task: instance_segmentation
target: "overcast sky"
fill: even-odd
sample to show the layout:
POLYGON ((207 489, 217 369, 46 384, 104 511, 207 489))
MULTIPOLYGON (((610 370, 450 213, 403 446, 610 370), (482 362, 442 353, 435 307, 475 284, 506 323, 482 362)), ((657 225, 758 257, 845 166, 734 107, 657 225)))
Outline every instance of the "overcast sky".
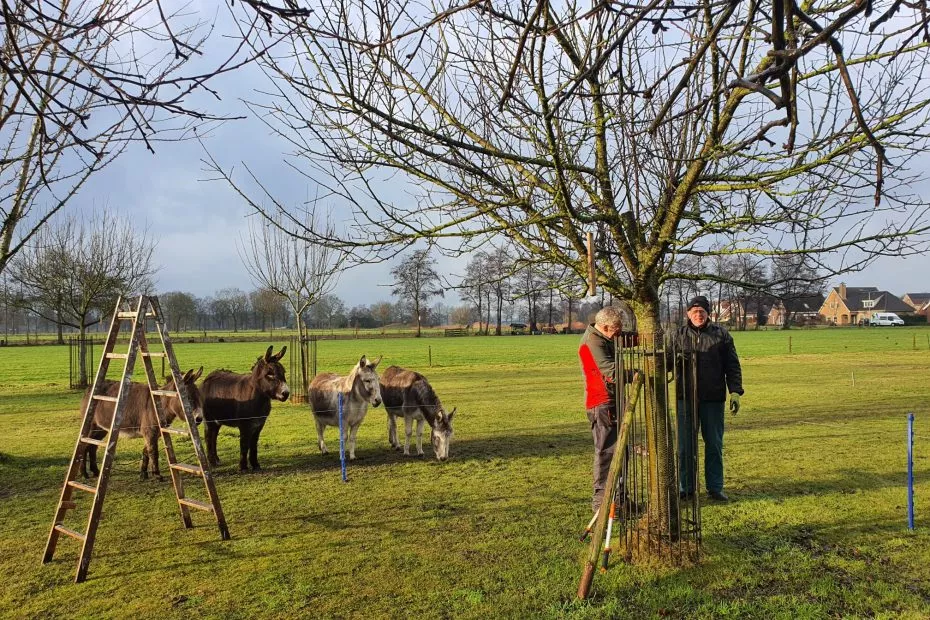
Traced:
MULTIPOLYGON (((159 292, 178 290, 201 296, 211 295, 221 288, 234 287, 249 291, 254 288, 237 252, 237 240, 247 233, 250 214, 246 204, 221 181, 212 181, 202 162, 204 151, 197 141, 158 144, 154 155, 135 144, 122 157, 94 177, 68 209, 81 210, 108 207, 132 218, 138 227, 147 224, 151 234, 158 240, 157 263, 161 265, 155 289, 159 292)), ((223 123, 205 138, 206 148, 226 166, 247 163, 285 204, 300 205, 311 191, 305 182, 282 164, 282 152, 288 147, 269 135, 268 128, 253 119, 223 123)), ((909 258, 891 257, 880 259, 863 272, 846 274, 842 279, 850 286, 874 286, 897 294, 930 291, 930 255, 909 258)), ((392 263, 355 267, 342 275, 335 292, 349 307, 389 299, 392 263)), ((262 81, 255 71, 245 70, 211 83, 224 99, 220 102, 204 99, 202 108, 209 104, 209 111, 233 115, 247 113, 242 98, 255 98, 253 91, 262 81)), ((465 260, 440 259, 440 272, 448 277, 463 270, 465 260)), ((454 293, 445 303, 458 303, 454 293)), ((347 219, 348 214, 335 212, 337 218, 347 219)))

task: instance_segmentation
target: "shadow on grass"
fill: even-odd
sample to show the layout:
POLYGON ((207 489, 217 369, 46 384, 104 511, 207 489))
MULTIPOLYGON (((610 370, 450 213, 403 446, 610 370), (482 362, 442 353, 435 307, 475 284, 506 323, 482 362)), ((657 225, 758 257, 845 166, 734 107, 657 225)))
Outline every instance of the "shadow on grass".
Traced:
MULTIPOLYGON (((546 427, 545 431, 487 435, 483 437, 453 440, 450 459, 443 463, 435 459, 429 440, 428 429, 424 429, 423 456, 416 456, 415 442, 411 442, 411 457, 389 447, 386 438, 378 439, 376 445, 369 439, 360 442, 356 449, 357 459, 347 461, 348 471, 359 468, 422 462, 436 466, 454 468, 458 462, 520 459, 559 456, 576 456, 593 451, 590 434, 582 424, 566 424, 546 427)), ((260 448, 259 456, 264 468, 261 472, 246 472, 241 475, 254 475, 339 470, 338 441, 327 441, 328 454, 319 454, 315 440, 308 439, 302 447, 293 441, 279 442, 275 451, 260 448)), ((221 475, 238 475, 238 438, 230 434, 217 446, 222 464, 215 471, 221 475)))
MULTIPOLYGON (((774 476, 764 477, 757 476, 745 478, 737 486, 740 499, 764 498, 773 499, 833 493, 853 495, 860 491, 879 490, 889 488, 899 488, 903 494, 906 490, 906 471, 865 472, 853 469, 839 469, 829 476, 813 471, 807 472, 810 476, 817 475, 816 479, 788 479, 774 476)), ((930 468, 915 469, 915 479, 924 480, 930 477, 930 468)))

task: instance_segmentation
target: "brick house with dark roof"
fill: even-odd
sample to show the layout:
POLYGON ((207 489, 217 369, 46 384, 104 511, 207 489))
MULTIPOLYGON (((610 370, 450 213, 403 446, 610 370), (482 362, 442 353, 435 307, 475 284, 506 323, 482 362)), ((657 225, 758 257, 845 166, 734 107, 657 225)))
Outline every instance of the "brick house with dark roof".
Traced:
POLYGON ((801 325, 819 322, 820 318, 819 312, 825 301, 823 294, 818 293, 813 295, 799 296, 776 301, 769 312, 767 324, 780 326, 784 325, 786 315, 790 314, 790 321, 796 325, 801 325))
POLYGON ((888 291, 882 291, 874 287, 847 287, 843 282, 837 287, 833 287, 820 309, 819 313, 825 322, 841 325, 853 325, 870 319, 874 312, 893 312, 900 315, 915 315, 917 310, 888 291))
POLYGON ((930 293, 907 293, 901 298, 902 301, 911 306, 920 313, 920 310, 930 303, 930 293))

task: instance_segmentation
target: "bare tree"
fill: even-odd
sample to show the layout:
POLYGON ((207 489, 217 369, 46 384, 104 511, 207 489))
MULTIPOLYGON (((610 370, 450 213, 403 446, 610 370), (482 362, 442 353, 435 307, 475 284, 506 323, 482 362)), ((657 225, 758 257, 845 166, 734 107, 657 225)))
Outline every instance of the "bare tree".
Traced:
POLYGON ((379 302, 372 305, 371 310, 373 318, 377 321, 381 328, 383 333, 386 324, 392 320, 394 312, 393 305, 389 302, 379 302))
POLYGON ((424 313, 427 309, 427 301, 434 296, 444 297, 444 291, 440 277, 435 268, 436 261, 429 256, 429 250, 416 250, 391 270, 391 274, 394 279, 392 293, 411 305, 416 326, 416 336, 421 337, 421 325, 424 313))
POLYGON ((270 330, 274 329, 275 321, 288 313, 286 300, 273 291, 267 288, 260 288, 249 293, 251 307, 259 320, 259 327, 261 331, 265 331, 268 327, 270 321, 270 330))
POLYGON ((802 254, 775 257, 772 262, 771 271, 771 291, 781 302, 784 307, 784 317, 782 328, 789 330, 796 307, 796 303, 806 298, 812 297, 821 293, 825 284, 825 280, 821 273, 808 256, 802 254))
MULTIPOLYGON (((0 60, 0 210, 0 274, 41 228, 79 192, 89 178, 118 157, 130 143, 139 141, 152 153, 157 142, 192 137, 198 126, 221 119, 189 104, 199 90, 216 98, 220 96, 207 85, 212 78, 252 61, 255 53, 239 44, 230 46, 226 55, 213 45, 210 66, 191 69, 190 60, 203 55, 213 31, 212 16, 202 20, 186 6, 171 7, 160 1, 130 0, 119 2, 5 0, 0 8, 0 60)), ((265 27, 278 20, 295 26, 311 11, 307 8, 246 0, 240 15, 241 36, 249 37, 256 27, 265 27)))
MULTIPOLYGON (((58 325, 76 328, 83 343, 88 327, 109 316, 118 296, 150 292, 155 268, 152 261, 155 245, 145 231, 138 231, 128 222, 107 211, 99 211, 92 218, 85 220, 69 217, 40 231, 20 253, 11 266, 12 277, 24 287, 24 301, 32 312, 58 325)), ((82 352, 79 373, 81 385, 88 383, 85 357, 82 352)))
MULTIPOLYGON (((292 220, 280 217, 270 222, 257 219, 250 224, 249 239, 240 241, 239 251, 240 256, 254 284, 273 292, 287 302, 295 318, 300 345, 302 381, 305 395, 310 385, 304 343, 307 337, 307 331, 304 313, 335 288, 345 260, 345 254, 328 247, 289 233, 287 227, 292 220)), ((298 221, 301 232, 316 236, 328 236, 333 234, 333 225, 329 217, 318 216, 314 211, 302 213, 298 221)))
POLYGON ((243 323, 249 310, 249 298, 247 294, 238 288, 233 287, 221 289, 214 294, 214 310, 216 314, 224 320, 229 320, 232 324, 233 332, 238 332, 239 325, 243 323))
POLYGON ((159 304, 163 308, 166 318, 173 331, 180 332, 182 327, 186 330, 192 326, 197 314, 197 302, 195 296, 189 293, 176 291, 159 294, 159 304))
MULTIPOLYGON (((425 238, 465 251, 489 236, 504 235, 542 261, 563 266, 584 278, 587 232, 594 232, 597 284, 632 305, 640 333, 661 336, 659 287, 668 279, 708 280, 708 274, 675 272, 681 256, 818 254, 833 273, 865 266, 878 255, 922 252, 930 229, 930 206, 910 189, 915 176, 907 162, 927 146, 928 90, 927 34, 929 17, 924 2, 844 0, 815 8, 789 0, 767 4, 728 2, 562 5, 527 0, 503 6, 479 2, 430 10, 407 0, 331 0, 319 14, 319 25, 340 34, 335 40, 292 30, 290 54, 263 56, 267 72, 274 77, 275 102, 263 105, 264 120, 295 147, 292 165, 315 178, 327 178, 329 192, 357 206, 354 234, 323 241, 390 254, 389 246, 425 238), (405 175, 419 195, 394 201, 379 181, 387 173, 405 175)), ((668 506, 650 506, 651 522, 664 531, 676 531, 677 498, 673 463, 667 458, 650 471, 650 496, 671 498, 668 506)), ((669 440, 666 402, 656 393, 654 428, 656 443, 669 440)))

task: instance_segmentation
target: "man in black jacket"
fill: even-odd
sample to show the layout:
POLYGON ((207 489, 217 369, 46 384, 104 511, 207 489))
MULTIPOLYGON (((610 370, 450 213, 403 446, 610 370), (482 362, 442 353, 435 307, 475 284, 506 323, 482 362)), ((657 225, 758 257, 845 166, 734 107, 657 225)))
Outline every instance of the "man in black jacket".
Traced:
POLYGON ((724 492, 723 458, 724 406, 729 390, 731 411, 734 415, 738 412, 743 391, 740 364, 732 337, 725 328, 709 321, 710 304, 705 296, 697 296, 690 301, 687 309, 688 323, 673 334, 670 348, 676 356, 679 470, 682 498, 691 497, 695 491, 694 450, 695 446, 693 408, 696 404, 699 425, 705 448, 704 462, 705 486, 711 499, 724 502, 729 499, 724 492), (696 390, 691 381, 696 374, 696 390))

